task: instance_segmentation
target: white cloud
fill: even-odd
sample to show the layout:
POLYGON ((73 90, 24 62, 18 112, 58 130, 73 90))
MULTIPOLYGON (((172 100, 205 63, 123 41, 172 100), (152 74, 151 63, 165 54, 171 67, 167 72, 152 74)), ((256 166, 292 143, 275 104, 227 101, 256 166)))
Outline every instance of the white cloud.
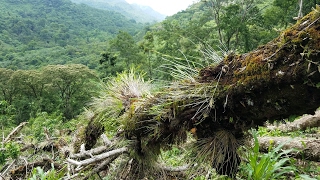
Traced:
POLYGON ((196 0, 125 0, 129 3, 134 3, 149 6, 155 10, 165 15, 172 15, 182 10, 184 10, 196 0))

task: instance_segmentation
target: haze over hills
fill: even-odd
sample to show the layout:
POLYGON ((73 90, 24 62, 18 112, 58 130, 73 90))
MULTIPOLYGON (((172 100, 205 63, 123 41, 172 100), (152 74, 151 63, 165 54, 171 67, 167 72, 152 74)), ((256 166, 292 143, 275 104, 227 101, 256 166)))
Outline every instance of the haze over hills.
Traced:
POLYGON ((122 14, 128 18, 129 19, 133 19, 139 22, 143 22, 143 23, 147 22, 151 22, 164 20, 166 16, 154 10, 150 7, 148 6, 144 6, 136 4, 130 4, 128 3, 124 0, 70 0, 73 2, 86 4, 92 7, 94 7, 98 9, 108 10, 118 12, 122 14))
POLYGON ((44 65, 51 64, 80 63, 87 65, 92 68, 95 68, 97 60, 102 52, 106 49, 107 41, 115 37, 120 30, 128 32, 132 35, 134 35, 142 30, 145 25, 128 19, 118 12, 95 9, 86 5, 82 5, 73 3, 69 0, 0 0, 0 62, 0 67, 19 69, 25 69, 36 68, 44 65))

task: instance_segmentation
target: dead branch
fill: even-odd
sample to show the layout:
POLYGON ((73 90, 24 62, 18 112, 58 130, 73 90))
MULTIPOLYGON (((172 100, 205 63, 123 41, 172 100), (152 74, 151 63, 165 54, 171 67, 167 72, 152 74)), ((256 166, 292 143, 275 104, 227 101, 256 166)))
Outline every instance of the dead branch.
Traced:
POLYGON ((117 156, 123 153, 128 152, 128 148, 127 147, 124 147, 117 149, 101 154, 95 156, 89 159, 84 160, 82 161, 78 161, 68 158, 67 161, 68 162, 75 165, 80 167, 81 166, 90 165, 88 164, 96 163, 109 157, 113 156, 117 156))
POLYGON ((55 162, 51 159, 47 158, 43 158, 42 160, 30 163, 28 163, 15 169, 10 171, 10 175, 11 179, 20 179, 27 178, 25 177, 29 175, 27 174, 31 172, 33 168, 38 167, 40 167, 46 171, 50 170, 52 168, 52 164, 55 170, 59 170, 63 169, 63 166, 60 164, 55 162))
POLYGON ((6 164, 3 168, 4 168, 6 169, 2 172, 0 174, 1 177, 5 177, 8 172, 14 164, 15 164, 16 160, 13 160, 10 164, 6 164))
POLYGON ((289 122, 276 127, 277 126, 269 126, 267 127, 269 131, 275 130, 279 130, 285 132, 290 132, 300 130, 304 131, 304 130, 308 129, 306 128, 320 127, 320 110, 319 110, 317 111, 316 111, 315 115, 306 115, 292 122, 289 122))
POLYGON ((11 138, 17 134, 17 132, 18 134, 20 130, 27 124, 29 123, 27 122, 23 122, 21 123, 9 133, 9 135, 4 139, 4 143, 6 143, 11 140, 11 138))
POLYGON ((116 158, 117 160, 118 156, 114 156, 112 157, 111 157, 106 160, 100 164, 99 165, 99 166, 93 169, 88 175, 83 178, 83 180, 86 180, 93 176, 95 174, 100 172, 101 171, 106 171, 106 173, 109 169, 110 163, 112 163, 116 158))
POLYGON ((89 149, 91 150, 81 152, 76 154, 70 154, 70 158, 74 159, 78 158, 82 158, 91 157, 91 156, 100 154, 107 150, 109 148, 106 146, 100 146, 93 149, 89 149))
POLYGON ((172 167, 159 165, 160 169, 162 169, 169 172, 178 172, 187 171, 189 169, 189 165, 187 165, 176 167, 172 167))
POLYGON ((101 137, 105 146, 110 146, 112 143, 104 133, 99 137, 101 137))
POLYGON ((301 138, 281 137, 262 137, 258 138, 260 146, 260 150, 264 152, 267 152, 270 145, 274 146, 275 147, 281 144, 285 144, 284 145, 282 149, 295 149, 299 151, 295 152, 291 152, 290 155, 297 158, 309 160, 316 161, 320 162, 320 139, 310 138, 301 138))
POLYGON ((30 149, 35 149, 36 146, 33 144, 25 144, 20 150, 20 152, 22 152, 26 151, 30 149))

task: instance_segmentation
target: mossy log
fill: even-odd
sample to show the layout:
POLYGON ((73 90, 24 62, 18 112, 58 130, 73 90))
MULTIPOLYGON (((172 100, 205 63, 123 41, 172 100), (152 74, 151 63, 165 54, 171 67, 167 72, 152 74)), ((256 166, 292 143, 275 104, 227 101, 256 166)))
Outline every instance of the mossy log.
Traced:
POLYGON ((145 120, 157 118, 163 123, 168 122, 168 129, 180 129, 181 124, 188 124, 189 129, 197 127, 197 136, 205 137, 207 133, 198 132, 201 126, 208 126, 208 129, 213 130, 221 126, 225 129, 240 131, 256 125, 262 125, 267 121, 279 120, 294 115, 313 114, 320 105, 320 28, 319 18, 320 14, 316 9, 314 11, 300 20, 297 24, 281 33, 279 37, 251 52, 241 55, 231 54, 224 59, 220 64, 207 67, 201 70, 195 82, 182 82, 181 86, 169 88, 169 92, 165 92, 156 97, 138 109, 132 119, 143 125, 145 120), (151 109, 162 104, 163 113, 154 115, 149 113, 151 109))
POLYGON ((208 83, 216 80, 219 73, 223 73, 218 82, 220 87, 214 99, 215 104, 214 113, 209 117, 214 117, 215 121, 224 122, 232 119, 233 128, 246 127, 250 125, 262 125, 267 121, 279 120, 290 116, 291 115, 314 114, 315 110, 319 107, 320 93, 320 35, 319 12, 314 12, 300 20, 297 24, 283 32, 280 36, 271 42, 249 53, 241 55, 230 55, 222 62, 217 66, 204 68, 200 73, 199 81, 208 83))
MULTIPOLYGON (((279 120, 294 115, 313 114, 320 105, 320 27, 319 19, 320 15, 319 10, 315 10, 300 20, 292 27, 282 32, 280 36, 267 44, 251 52, 242 55, 230 54, 219 64, 207 67, 201 70, 198 77, 193 81, 184 81, 171 87, 166 91, 156 96, 137 109, 130 119, 135 123, 132 130, 127 131, 128 137, 132 136, 140 142, 138 149, 141 155, 160 145, 164 146, 175 142, 179 142, 185 138, 184 134, 185 130, 192 130, 198 139, 214 138, 220 132, 227 132, 219 139, 213 140, 217 147, 226 146, 225 151, 236 151, 237 147, 232 138, 238 140, 242 138, 246 130, 263 124, 267 121, 279 120), (158 109, 158 113, 154 113, 154 109, 158 109)), ((211 156, 214 168, 221 169, 221 174, 233 175, 232 164, 239 164, 238 155, 231 155, 225 152, 214 151, 211 156), (216 158, 217 154, 223 154, 222 161, 216 158), (224 161, 234 159, 229 163, 224 161)))
MULTIPOLYGON (((248 129, 262 125, 267 121, 279 120, 294 115, 313 114, 320 105, 320 10, 318 6, 314 11, 299 20, 295 25, 281 33, 279 37, 251 52, 242 55, 230 54, 220 63, 201 69, 197 76, 174 83, 168 88, 155 95, 142 98, 130 96, 130 100, 123 100, 125 107, 123 113, 119 115, 123 126, 123 137, 131 143, 133 153, 130 153, 136 162, 149 165, 152 160, 160 153, 160 149, 168 148, 175 143, 183 143, 187 138, 186 132, 191 131, 198 140, 195 144, 195 160, 204 160, 209 161, 219 174, 225 174, 231 176, 235 175, 240 159, 237 153, 239 143, 248 129)), ((149 172, 143 174, 138 176, 143 178, 149 172)))

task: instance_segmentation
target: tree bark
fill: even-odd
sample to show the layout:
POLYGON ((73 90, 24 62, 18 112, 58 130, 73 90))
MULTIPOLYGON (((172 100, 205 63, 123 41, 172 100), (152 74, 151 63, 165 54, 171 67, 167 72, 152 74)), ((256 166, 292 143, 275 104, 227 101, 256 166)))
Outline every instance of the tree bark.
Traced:
POLYGON ((285 144, 284 145, 282 149, 284 150, 289 149, 295 149, 298 151, 293 151, 288 154, 291 155, 291 156, 305 160, 310 160, 320 162, 320 140, 315 138, 301 138, 281 137, 262 137, 258 138, 260 146, 260 150, 264 152, 268 152, 268 149, 271 144, 274 148, 275 147, 281 144, 285 144))
POLYGON ((279 126, 269 126, 267 127, 269 131, 275 130, 279 130, 283 132, 290 132, 299 130, 303 131, 307 129, 308 128, 320 127, 320 110, 319 110, 315 112, 315 115, 307 115, 303 116, 300 118, 291 122, 286 123, 279 126))

